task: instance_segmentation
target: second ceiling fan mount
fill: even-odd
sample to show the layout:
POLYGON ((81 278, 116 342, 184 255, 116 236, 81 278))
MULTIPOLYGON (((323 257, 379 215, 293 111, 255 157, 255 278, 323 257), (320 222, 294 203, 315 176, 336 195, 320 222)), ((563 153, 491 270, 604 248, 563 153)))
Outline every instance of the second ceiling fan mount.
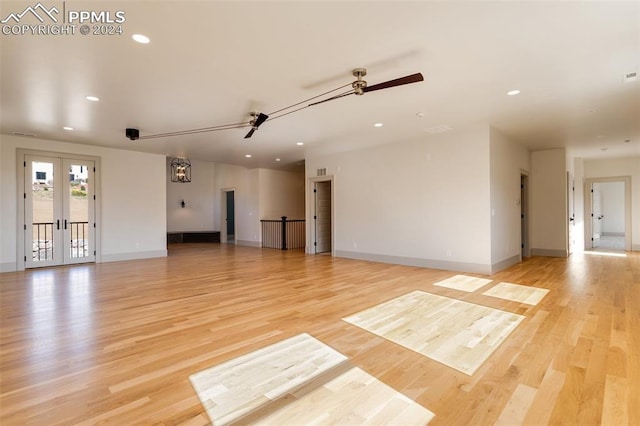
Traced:
MULTIPOLYGON (((417 73, 369 86, 363 78, 367 73, 366 68, 356 68, 351 72, 356 79, 351 85, 352 89, 340 94, 312 103, 307 106, 315 105, 340 98, 354 94, 359 96, 365 93, 399 86, 423 81, 424 79, 421 73, 417 73)), ((340 89, 343 87, 330 91, 332 92, 340 89)))

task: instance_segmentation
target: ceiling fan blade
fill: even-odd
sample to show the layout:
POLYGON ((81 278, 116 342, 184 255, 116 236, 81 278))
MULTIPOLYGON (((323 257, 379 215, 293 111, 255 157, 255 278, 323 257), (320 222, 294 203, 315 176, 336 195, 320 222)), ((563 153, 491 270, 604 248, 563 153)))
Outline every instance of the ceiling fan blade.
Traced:
POLYGON ((421 73, 418 73, 392 80, 370 86, 364 87, 362 92, 369 92, 399 86, 407 84, 419 82, 424 80, 424 79, 421 73))
POLYGON ((244 138, 246 139, 247 138, 251 138, 251 137, 255 131, 256 129, 256 127, 252 127, 251 129, 244 138))
POLYGON ((267 120, 269 116, 263 113, 259 113, 259 114, 256 120, 255 121, 254 126, 256 129, 263 123, 267 120))
POLYGON ((308 106, 312 106, 316 105, 329 101, 337 99, 350 95, 354 94, 356 92, 351 91, 349 92, 334 96, 320 101, 308 104, 308 106))

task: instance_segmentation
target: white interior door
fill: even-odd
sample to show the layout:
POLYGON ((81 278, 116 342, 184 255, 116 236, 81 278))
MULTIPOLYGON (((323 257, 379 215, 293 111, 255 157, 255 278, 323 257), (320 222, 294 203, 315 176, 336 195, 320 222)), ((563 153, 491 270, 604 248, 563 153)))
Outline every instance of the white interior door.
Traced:
POLYGON ((25 235, 25 266, 29 268, 95 261, 95 230, 94 163, 90 160, 65 159, 53 157, 25 155, 24 167, 25 235))
POLYGON ((330 252, 332 244, 331 239, 331 181, 324 181, 320 182, 316 182, 314 187, 315 199, 315 211, 314 215, 315 231, 315 253, 330 252))
POLYGON ((569 254, 574 253, 576 235, 575 234, 575 191, 574 180, 573 176, 569 173, 567 173, 567 187, 568 209, 568 242, 569 254))
POLYGON ((592 204, 591 208, 592 224, 592 248, 596 248, 600 246, 600 242, 602 223, 603 216, 602 213, 602 203, 601 194, 598 183, 593 183, 591 191, 591 200, 592 204))

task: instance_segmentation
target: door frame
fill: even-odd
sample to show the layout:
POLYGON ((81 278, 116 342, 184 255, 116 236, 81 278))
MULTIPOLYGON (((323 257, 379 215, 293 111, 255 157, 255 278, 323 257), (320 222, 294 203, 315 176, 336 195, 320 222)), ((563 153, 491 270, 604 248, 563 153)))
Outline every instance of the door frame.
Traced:
POLYGON ((529 240, 530 240, 529 223, 529 173, 521 168, 520 173, 520 198, 521 230, 521 255, 520 259, 522 262, 522 258, 531 256, 529 240))
POLYGON ((632 232, 631 209, 631 176, 620 176, 618 177, 585 178, 584 183, 584 231, 585 250, 589 250, 593 249, 592 242, 592 211, 591 188, 593 183, 621 182, 624 183, 625 203, 624 201, 625 229, 625 251, 631 251, 631 238, 632 232))
POLYGON ((317 182, 324 182, 329 181, 331 186, 331 207, 330 211, 331 229, 331 256, 335 255, 335 188, 334 175, 326 175, 324 176, 307 178, 307 187, 309 196, 307 199, 307 207, 306 232, 307 240, 306 253, 311 254, 316 254, 315 248, 313 242, 316 241, 314 214, 316 208, 315 203, 314 187, 317 182))
POLYGON ((575 226, 575 209, 575 178, 571 172, 567 171, 567 182, 566 184, 567 190, 567 240, 568 254, 571 255, 575 250, 576 231, 575 226))
POLYGON ((227 240, 227 223, 226 219, 227 211, 227 192, 234 192, 234 229, 235 235, 233 243, 235 245, 237 245, 238 238, 237 217, 237 191, 235 187, 230 187, 226 188, 221 188, 221 200, 220 207, 221 205, 220 218, 220 231, 221 243, 230 244, 227 240))
POLYGON ((95 243, 94 247, 96 252, 94 262, 97 263, 102 263, 101 252, 101 175, 101 158, 95 156, 64 152, 21 149, 16 149, 16 173, 17 177, 16 198, 17 211, 16 228, 16 270, 20 271, 25 270, 26 264, 24 259, 25 255, 25 228, 27 225, 25 219, 25 201, 24 197, 25 185, 24 166, 26 156, 36 156, 72 159, 93 161, 95 169, 94 176, 94 193, 95 197, 94 204, 94 213, 96 226, 94 235, 95 243))

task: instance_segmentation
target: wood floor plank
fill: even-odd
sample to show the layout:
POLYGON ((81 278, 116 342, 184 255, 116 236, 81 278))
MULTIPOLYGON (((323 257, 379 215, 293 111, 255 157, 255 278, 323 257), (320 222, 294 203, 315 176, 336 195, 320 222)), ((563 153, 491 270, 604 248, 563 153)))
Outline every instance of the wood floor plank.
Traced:
MULTIPOLYGON (((310 255, 297 251, 283 251, 219 244, 184 244, 169 247, 168 258, 58 267, 0 274, 0 421, 1 425, 138 424, 206 424, 210 421, 189 380, 190 375, 296 335, 306 332, 348 357, 351 365, 436 415, 429 425, 492 424, 507 417, 517 423, 520 415, 509 408, 516 405, 526 411, 522 424, 640 424, 640 253, 628 252, 626 257, 574 254, 568 258, 531 258, 485 279, 550 290, 535 306, 481 295, 482 291, 466 292, 433 285, 460 273, 446 271, 310 255), (345 322, 340 319, 414 291, 426 292, 525 316, 521 324, 471 377, 345 322)), ((356 424, 377 409, 382 423, 400 423, 414 414, 399 401, 347 404, 341 412, 356 424)))

